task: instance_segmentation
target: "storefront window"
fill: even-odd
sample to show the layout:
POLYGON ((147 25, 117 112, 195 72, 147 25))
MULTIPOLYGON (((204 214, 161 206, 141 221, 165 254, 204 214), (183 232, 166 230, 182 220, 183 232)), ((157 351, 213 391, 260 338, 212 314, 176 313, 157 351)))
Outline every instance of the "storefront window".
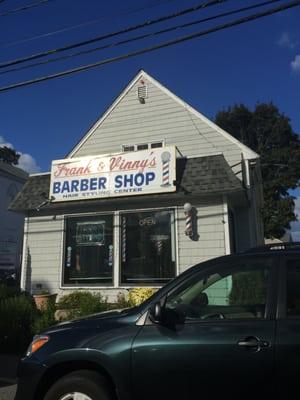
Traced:
POLYGON ((163 211, 156 211, 127 213, 121 214, 121 232, 120 236, 121 254, 121 284, 130 284, 134 285, 147 284, 161 284, 166 282, 175 276, 175 255, 174 214, 172 210, 165 210, 163 211))
POLYGON ((69 218, 66 222, 66 240, 65 249, 64 272, 63 281, 65 285, 76 286, 76 285, 85 286, 89 286, 112 285, 113 281, 113 219, 112 215, 100 215, 91 217, 69 218))

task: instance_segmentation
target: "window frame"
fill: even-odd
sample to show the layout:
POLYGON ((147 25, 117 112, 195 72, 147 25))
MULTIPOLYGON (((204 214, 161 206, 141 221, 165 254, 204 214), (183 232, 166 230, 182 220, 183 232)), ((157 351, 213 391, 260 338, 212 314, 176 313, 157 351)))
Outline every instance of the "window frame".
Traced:
MULTIPOLYGON (((265 311, 265 318, 247 318, 213 319, 198 319, 185 321, 184 324, 208 324, 225 323, 248 322, 256 323, 273 320, 276 318, 277 298, 276 298, 278 278, 278 267, 274 256, 269 254, 260 254, 258 255, 253 255, 237 256, 233 255, 227 260, 221 260, 215 263, 213 262, 206 268, 191 274, 185 279, 181 280, 179 284, 174 287, 168 292, 163 294, 164 304, 165 304, 169 295, 185 284, 188 281, 192 282, 197 275, 199 280, 206 276, 217 272, 221 268, 229 270, 236 269, 239 267, 239 263, 243 262, 244 263, 253 260, 254 262, 258 259, 271 259, 271 264, 269 268, 270 273, 268 281, 265 311)), ((201 263, 196 266, 201 267, 201 263)))
POLYGON ((135 145, 136 147, 136 151, 142 151, 149 150, 150 146, 149 148, 149 143, 140 143, 135 145), (145 146, 147 147, 140 149, 142 148, 138 148, 141 147, 145 146))
POLYGON ((160 139, 162 140, 158 140, 149 142, 144 142, 132 144, 121 144, 121 152, 126 153, 140 151, 153 150, 151 149, 161 148, 165 147, 166 143, 165 139, 160 139), (148 146, 147 149, 141 149, 143 150, 138 149, 138 146, 144 146, 142 145, 146 145, 148 146), (133 150, 129 150, 127 151, 123 150, 127 147, 133 147, 133 150), (157 144, 160 143, 163 145, 159 146, 152 147, 153 144, 157 144))
POLYGON ((280 262, 281 266, 279 274, 279 288, 278 292, 277 313, 277 319, 292 320, 300 320, 300 315, 288 316, 287 313, 287 280, 288 260, 300 260, 300 254, 295 253, 293 254, 289 254, 282 257, 280 262))
POLYGON ((179 216, 178 211, 179 206, 171 206, 167 207, 157 207, 134 209, 122 209, 114 211, 84 212, 80 213, 66 214, 62 215, 61 244, 62 242, 60 260, 59 285, 59 289, 63 291, 67 290, 82 289, 90 290, 97 289, 118 289, 123 290, 130 289, 134 287, 148 287, 160 289, 163 285, 161 284, 156 284, 126 285, 121 283, 120 267, 121 247, 115 245, 116 241, 119 240, 121 233, 121 224, 120 214, 129 212, 156 211, 169 209, 174 211, 174 234, 175 238, 174 242, 175 246, 174 250, 175 252, 175 279, 179 274, 179 255, 178 250, 179 246, 178 244, 179 240, 178 233, 178 220, 179 216), (66 226, 68 218, 99 216, 109 214, 113 216, 113 243, 114 249, 113 256, 114 260, 113 273, 113 281, 112 285, 87 286, 83 285, 73 286, 64 284, 64 268, 66 253, 66 226))
POLYGON ((110 289, 114 287, 115 277, 115 265, 116 255, 115 243, 116 243, 114 231, 115 229, 115 212, 108 211, 108 212, 91 213, 75 214, 71 214, 63 215, 63 229, 62 236, 63 234, 62 246, 60 280, 59 288, 62 290, 73 289, 97 289, 101 288, 106 289, 110 289), (65 272, 66 255, 67 237, 67 221, 71 219, 89 218, 94 217, 108 216, 112 216, 112 234, 113 256, 112 278, 112 282, 104 285, 99 283, 94 285, 74 284, 68 284, 64 282, 65 272))
MULTIPOLYGON (((121 288, 147 287, 159 288, 163 286, 169 282, 177 276, 178 276, 178 244, 177 219, 177 207, 166 207, 164 208, 154 208, 140 209, 130 210, 118 211, 119 217, 119 221, 118 225, 119 227, 119 231, 118 240, 120 244, 118 248, 119 252, 118 257, 118 276, 119 278, 118 283, 118 287, 121 288), (148 283, 122 283, 122 264, 121 257, 122 259, 121 237, 122 231, 121 233, 122 215, 133 214, 137 212, 143 213, 152 212, 156 211, 172 211, 171 216, 171 225, 173 222, 173 229, 171 229, 171 243, 174 247, 175 265, 174 277, 164 283, 160 283, 156 284, 151 282, 147 284, 148 283)), ((172 247, 171 250, 172 253, 172 247)))

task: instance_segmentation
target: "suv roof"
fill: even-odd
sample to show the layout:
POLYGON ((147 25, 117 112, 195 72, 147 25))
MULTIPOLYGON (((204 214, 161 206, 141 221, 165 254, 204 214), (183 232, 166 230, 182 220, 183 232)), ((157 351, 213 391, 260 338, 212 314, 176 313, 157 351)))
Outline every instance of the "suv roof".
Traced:
POLYGON ((300 242, 290 242, 286 243, 277 243, 265 245, 253 248, 247 250, 242 254, 257 253, 266 253, 272 251, 293 251, 300 252, 300 242))

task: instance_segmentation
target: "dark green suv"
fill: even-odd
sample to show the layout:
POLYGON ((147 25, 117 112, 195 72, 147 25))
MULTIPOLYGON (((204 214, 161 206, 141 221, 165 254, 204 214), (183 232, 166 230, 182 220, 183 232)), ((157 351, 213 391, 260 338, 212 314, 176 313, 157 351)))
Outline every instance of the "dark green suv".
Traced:
POLYGON ((300 243, 287 246, 281 245, 265 247, 242 254, 222 257, 192 267, 165 286, 141 306, 135 308, 98 314, 55 326, 33 340, 26 356, 20 362, 17 400, 55 400, 170 399, 175 400, 224 397, 233 398, 249 398, 255 396, 284 394, 296 387, 300 368, 300 243))

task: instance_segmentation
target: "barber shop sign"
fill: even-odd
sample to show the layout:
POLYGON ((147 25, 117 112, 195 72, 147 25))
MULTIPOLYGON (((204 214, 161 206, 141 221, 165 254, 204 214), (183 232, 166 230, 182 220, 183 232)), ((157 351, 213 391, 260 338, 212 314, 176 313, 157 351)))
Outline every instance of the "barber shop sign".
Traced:
POLYGON ((85 200, 83 199, 114 197, 168 192, 172 192, 176 190, 174 183, 176 179, 176 158, 175 147, 164 147, 162 148, 152 149, 141 151, 122 153, 110 156, 95 156, 58 160, 52 161, 50 189, 50 195, 54 201, 85 200))

